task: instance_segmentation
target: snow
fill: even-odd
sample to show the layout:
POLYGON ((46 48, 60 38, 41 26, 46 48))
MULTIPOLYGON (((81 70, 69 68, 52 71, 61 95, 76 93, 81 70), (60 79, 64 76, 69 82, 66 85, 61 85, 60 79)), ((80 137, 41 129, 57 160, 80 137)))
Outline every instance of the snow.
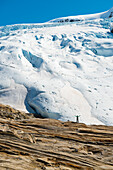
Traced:
POLYGON ((92 20, 102 18, 109 18, 113 17, 113 7, 109 10, 101 13, 91 14, 85 15, 71 16, 59 18, 51 20, 50 22, 62 22, 60 23, 65 22, 74 22, 86 20, 92 20))
POLYGON ((71 23, 70 22, 66 23, 50 22, 42 24, 28 24, 12 25, 0 27, 0 103, 8 104, 17 109, 29 112, 40 114, 44 117, 46 117, 66 121, 75 121, 75 116, 79 115, 80 122, 88 124, 100 124, 113 125, 113 58, 113 35, 110 31, 113 21, 112 17, 109 18, 113 9, 100 14, 85 16, 81 17, 87 19, 71 23))

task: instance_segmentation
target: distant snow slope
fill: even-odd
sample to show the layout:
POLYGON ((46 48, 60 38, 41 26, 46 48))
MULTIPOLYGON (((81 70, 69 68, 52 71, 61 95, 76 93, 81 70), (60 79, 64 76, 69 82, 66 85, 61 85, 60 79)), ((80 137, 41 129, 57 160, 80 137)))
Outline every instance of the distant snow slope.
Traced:
MULTIPOLYGON (((80 115, 80 122, 88 124, 100 124, 113 125, 113 35, 110 31, 110 25, 113 21, 113 18, 101 18, 102 19, 87 20, 71 23, 54 23, 13 25, 9 26, 0 27, 0 103, 8 104, 18 109, 35 113, 40 114, 45 117, 57 119, 65 121, 70 120, 75 121, 75 115, 80 115)), ((109 13, 109 11, 105 14, 109 13)))
POLYGON ((86 20, 90 20, 102 18, 109 18, 113 17, 113 6, 111 9, 105 12, 93 14, 84 15, 72 16, 64 17, 51 20, 50 22, 73 22, 86 20))

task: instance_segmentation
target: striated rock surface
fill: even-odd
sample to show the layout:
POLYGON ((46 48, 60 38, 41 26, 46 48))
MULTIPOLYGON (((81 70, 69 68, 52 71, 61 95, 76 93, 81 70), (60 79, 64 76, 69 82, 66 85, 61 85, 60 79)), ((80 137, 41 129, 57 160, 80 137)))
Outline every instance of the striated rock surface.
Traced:
POLYGON ((96 170, 104 169, 113 170, 113 126, 96 125, 88 126, 84 124, 80 123, 78 124, 74 122, 62 122, 58 120, 50 119, 35 118, 32 113, 26 114, 22 112, 15 110, 8 106, 0 105, 0 170, 10 169, 19 170, 69 170, 73 169, 96 170))

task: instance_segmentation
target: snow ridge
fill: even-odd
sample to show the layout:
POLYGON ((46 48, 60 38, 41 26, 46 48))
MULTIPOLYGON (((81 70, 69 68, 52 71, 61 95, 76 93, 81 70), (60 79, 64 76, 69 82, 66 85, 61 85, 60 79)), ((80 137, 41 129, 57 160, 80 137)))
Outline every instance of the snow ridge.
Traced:
POLYGON ((100 13, 92 14, 84 15, 72 16, 59 18, 51 20, 50 22, 61 22, 59 23, 66 22, 76 22, 86 20, 92 20, 102 18, 109 18, 113 17, 113 6, 110 10, 100 13))

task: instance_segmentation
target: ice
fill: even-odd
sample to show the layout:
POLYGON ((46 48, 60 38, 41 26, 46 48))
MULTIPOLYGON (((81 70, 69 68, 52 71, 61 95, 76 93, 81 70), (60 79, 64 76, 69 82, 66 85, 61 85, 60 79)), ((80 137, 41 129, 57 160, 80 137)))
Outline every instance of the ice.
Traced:
POLYGON ((74 22, 79 22, 85 20, 92 20, 100 18, 109 18, 113 17, 113 6, 110 10, 100 13, 95 14, 81 15, 75 16, 71 16, 60 18, 54 19, 49 22, 59 22, 57 23, 71 22, 71 23, 74 22))
POLYGON ((32 64, 32 66, 39 69, 41 66, 43 62, 43 59, 34 55, 33 54, 22 49, 23 56, 32 64))
POLYGON ((100 124, 113 125, 113 58, 113 35, 110 31, 113 21, 111 17, 113 11, 113 7, 111 10, 100 14, 84 16, 81 16, 80 22, 77 15, 74 19, 70 17, 64 22, 59 23, 57 22, 49 22, 41 24, 23 24, 0 27, 0 103, 8 104, 14 107, 14 108, 41 115, 45 117, 67 121, 75 121, 75 116, 80 114, 80 122, 88 124, 100 124))
POLYGON ((112 34, 113 32, 113 23, 111 23, 110 30, 112 34))
MULTIPOLYGON (((0 103, 5 103, 3 104, 9 105, 9 103, 12 107, 15 106, 15 108, 21 110, 26 111, 25 103, 23 102, 25 102, 25 98, 27 93, 27 91, 25 87, 26 86, 24 86, 20 84, 16 84, 13 79, 11 80, 10 81, 10 86, 8 87, 7 88, 5 84, 4 88, 0 89, 0 103)), ((9 83, 9 80, 6 82, 9 83)))
POLYGON ((4 49, 6 47, 4 46, 0 46, 0 51, 4 49))

